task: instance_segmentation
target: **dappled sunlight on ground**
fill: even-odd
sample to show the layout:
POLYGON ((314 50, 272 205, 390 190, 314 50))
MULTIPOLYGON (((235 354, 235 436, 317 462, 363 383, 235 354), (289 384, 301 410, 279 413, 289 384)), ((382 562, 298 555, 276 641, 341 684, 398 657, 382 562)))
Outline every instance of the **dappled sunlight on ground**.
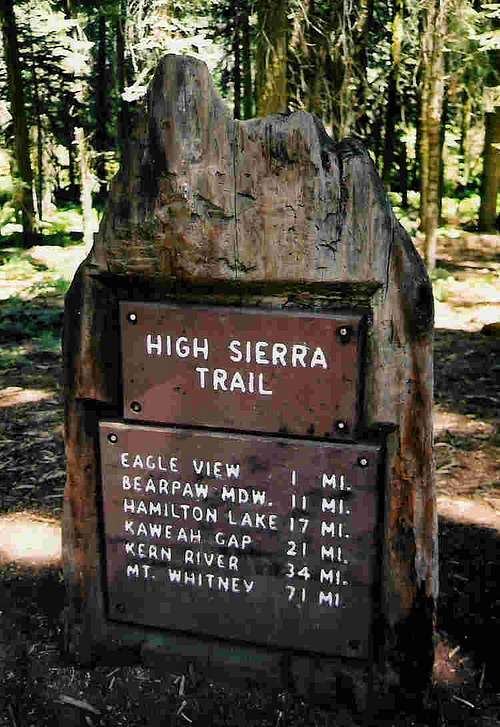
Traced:
POLYGON ((472 331, 480 331, 484 326, 500 320, 500 304, 494 303, 479 304, 472 306, 462 306, 441 301, 435 299, 435 327, 441 329, 472 331))
POLYGON ((61 527, 57 521, 38 517, 32 513, 23 512, 3 515, 0 516, 0 563, 6 563, 13 562, 24 565, 43 566, 49 564, 56 564, 60 562, 61 556, 61 527))
POLYGON ((63 277, 69 280, 72 279, 78 267, 85 257, 85 253, 84 244, 63 247, 54 245, 46 246, 35 246, 26 251, 29 256, 35 263, 44 265, 48 268, 52 268, 58 270, 63 277))
POLYGON ((46 246, 35 246, 29 249, 8 248, 3 250, 0 262, 0 301, 15 297, 25 300, 29 300, 41 295, 60 295, 65 292, 79 265, 85 257, 85 251, 83 243, 66 247, 54 245, 46 246))
POLYGON ((29 389, 18 387, 7 387, 0 390, 0 409, 39 402, 48 399, 53 399, 56 395, 54 390, 46 389, 29 389))
MULTIPOLYGON (((474 332, 479 331, 486 325, 500 321, 500 261, 498 257, 500 237, 499 235, 470 232, 458 229, 440 229, 437 248, 437 266, 432 276, 435 301, 435 325, 437 329, 474 332)), ((418 232, 414 240, 420 254, 423 255, 423 236, 418 232)))
POLYGON ((462 414, 448 409, 440 405, 435 405, 434 410, 434 429, 436 436, 446 431, 451 431, 456 434, 472 435, 486 438, 494 434, 495 430, 494 424, 480 420, 475 417, 462 414))
POLYGON ((435 406, 434 415, 436 475, 438 495, 444 497, 439 512, 456 521, 480 525, 480 517, 486 517, 485 527, 498 527, 494 523, 496 517, 500 517, 500 491, 495 484, 499 478, 498 449, 495 439, 496 427, 494 421, 485 421, 477 416, 464 414, 450 410, 442 404, 435 406), (461 500, 466 497, 475 498, 468 501, 474 506, 464 521, 465 511, 461 500), (481 498, 484 508, 478 508, 477 498, 481 498))
POLYGON ((498 497, 490 497, 486 502, 485 498, 478 499, 449 496, 444 495, 438 496, 437 500, 438 514, 453 522, 468 525, 474 525, 478 527, 492 529, 500 532, 500 492, 498 497))

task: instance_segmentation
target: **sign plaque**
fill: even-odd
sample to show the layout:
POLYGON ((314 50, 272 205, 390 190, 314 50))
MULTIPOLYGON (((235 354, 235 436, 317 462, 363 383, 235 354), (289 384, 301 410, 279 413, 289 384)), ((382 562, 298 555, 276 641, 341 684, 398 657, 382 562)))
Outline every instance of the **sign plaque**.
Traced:
POLYGON ((377 502, 376 484, 381 448, 372 444, 333 443, 106 422, 100 423, 100 438, 109 615, 114 620, 293 649, 367 658, 373 606, 372 590, 375 579, 377 502))
POLYGON ((352 438, 357 427, 360 407, 360 361, 362 330, 362 317, 356 314, 336 315, 254 309, 185 307, 166 304, 121 302, 120 307, 125 418, 132 420, 328 438, 352 438))

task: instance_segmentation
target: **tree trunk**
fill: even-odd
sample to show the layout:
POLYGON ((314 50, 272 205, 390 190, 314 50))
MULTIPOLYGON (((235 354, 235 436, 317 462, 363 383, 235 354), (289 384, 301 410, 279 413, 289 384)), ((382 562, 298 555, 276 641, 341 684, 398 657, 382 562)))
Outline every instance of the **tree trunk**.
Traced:
POLYGON ((468 93, 464 90, 462 94, 461 116, 460 129, 459 154, 461 169, 461 186, 464 190, 467 186, 469 181, 470 162, 469 158, 467 138, 470 127, 471 111, 471 101, 468 93))
POLYGON ((396 128, 397 121, 399 120, 399 109, 397 99, 397 72, 394 65, 390 72, 388 85, 385 124, 382 179, 386 187, 390 189, 391 185, 391 173, 393 165, 397 143, 396 128))
POLYGON ((116 21, 116 71, 117 85, 119 100, 119 107, 117 125, 117 137, 116 144, 120 154, 120 161, 123 162, 124 158, 126 142, 129 133, 130 119, 129 106, 128 102, 123 99, 123 94, 125 90, 127 79, 125 52, 125 39, 124 28, 126 20, 126 0, 121 0, 120 5, 120 11, 116 21))
POLYGON ((90 166, 89 153, 86 139, 83 128, 77 127, 75 130, 75 141, 77 146, 78 152, 80 171, 81 196, 80 198, 82 211, 83 227, 83 238, 86 254, 92 249, 93 241, 92 193, 94 181, 90 166))
POLYGON ((443 99, 440 129, 440 158, 439 181, 439 210, 438 214, 439 224, 442 224, 442 212, 444 192, 445 176, 444 151, 446 142, 446 127, 448 119, 449 102, 448 95, 448 83, 445 81, 443 93, 443 99))
POLYGON ((108 98, 106 56, 107 58, 106 45, 106 15, 104 10, 100 10, 99 17, 96 68, 96 89, 95 112, 96 125, 95 140, 95 149, 97 153, 95 172, 99 182, 99 195, 103 197, 106 193, 106 165, 105 152, 107 151, 108 135, 107 129, 108 121, 108 98))
POLYGON ((39 222, 43 220, 43 203, 44 181, 43 156, 43 128, 41 114, 41 108, 38 79, 36 66, 34 56, 33 39, 31 39, 31 62, 32 80, 34 107, 36 120, 37 144, 37 167, 36 190, 37 209, 39 222))
POLYGON ((233 78, 234 100, 234 110, 233 115, 235 119, 241 119, 241 98, 242 94, 241 89, 241 55, 240 51, 241 47, 240 28, 240 19, 241 21, 239 3, 235 3, 234 14, 233 39, 232 43, 233 57, 233 78))
POLYGON ((245 119, 250 119, 253 114, 253 98, 252 75, 252 58, 251 49, 250 26, 249 20, 250 10, 248 0, 244 0, 242 8, 241 21, 242 57, 243 93, 243 114, 245 119))
POLYGON ((383 161, 383 170, 382 175, 385 185, 390 188, 391 175, 398 144, 396 129, 401 116, 400 107, 398 100, 398 82, 402 40, 403 22, 403 0, 394 0, 393 9, 391 53, 391 59, 392 63, 388 81, 387 102, 385 124, 383 161))
POLYGON ((2 26, 4 51, 7 74, 7 81, 14 132, 14 153, 16 165, 16 171, 20 184, 20 191, 18 197, 22 216, 23 244, 28 247, 33 243, 35 226, 34 221, 34 209, 32 185, 33 177, 30 156, 30 144, 24 96, 24 83, 21 72, 17 26, 14 11, 13 0, 3 0, 0 4, 0 15, 2 26))
POLYGON ((380 175, 382 169, 381 160, 383 152, 383 143, 382 134, 383 120, 379 113, 374 119, 371 126, 371 141, 370 145, 375 158, 375 164, 380 175))
POLYGON ((257 40, 256 65, 256 99, 257 115, 263 116, 272 113, 283 113, 287 111, 288 103, 287 72, 288 0, 277 0, 271 3, 263 0, 259 0, 257 7, 258 26, 260 31, 257 40))
POLYGON ((368 87, 367 75, 368 59, 369 37, 370 32, 373 22, 373 0, 361 0, 359 4, 359 17, 356 26, 357 31, 355 39, 355 62, 358 78, 356 96, 357 104, 360 114, 356 121, 356 130, 359 135, 366 138, 369 127, 369 119, 368 110, 366 104, 366 94, 368 87))
POLYGON ((399 175, 399 185, 401 196, 401 209, 408 209, 408 166, 406 141, 402 140, 400 143, 399 175))
POLYGON ((330 116, 333 135, 339 140, 351 135, 355 130, 363 116, 363 109, 360 109, 357 102, 360 90, 366 81, 365 76, 366 71, 364 53, 357 45, 364 42, 362 24, 370 22, 371 5, 364 0, 358 4, 343 0, 337 3, 330 3, 330 12, 324 29, 328 51, 327 60, 323 68, 320 64, 317 70, 318 74, 325 75, 330 90, 331 102, 330 116))
POLYGON ((308 67, 305 73, 305 89, 306 107, 308 111, 315 114, 320 118, 322 117, 324 88, 323 87, 323 75, 321 71, 325 66, 325 62, 327 55, 327 49, 325 46, 327 41, 326 34, 321 31, 321 20, 315 0, 309 0, 307 15, 308 22, 304 34, 304 46, 303 53, 305 53, 308 60, 308 67))
POLYGON ((36 126, 37 132, 37 167, 36 190, 36 195, 38 210, 38 217, 39 221, 43 221, 43 209, 44 187, 44 177, 43 154, 43 133, 42 122, 39 110, 37 110, 36 126))
POLYGON ((424 10, 423 31, 421 42, 421 132, 420 151, 421 223, 425 238, 424 247, 424 256, 429 272, 435 267, 439 214, 439 209, 441 145, 440 141, 444 86, 444 45, 447 28, 447 17, 451 0, 427 0, 424 10))
POLYGON ((481 200, 479 214, 479 230, 486 232, 495 232, 497 227, 496 220, 496 208, 500 171, 500 106, 496 106, 494 110, 485 114, 485 136, 483 156, 483 172, 481 182, 481 200))
POLYGON ((68 150, 68 171, 69 183, 71 190, 75 189, 77 182, 76 183, 75 161, 74 138, 74 132, 72 138, 71 138, 67 148, 68 150))
MULTIPOLYGON (((412 190, 420 190, 420 171, 421 149, 421 139, 422 135, 421 130, 421 114, 422 110, 421 99, 421 87, 420 82, 421 74, 417 72, 416 106, 415 123, 415 155, 412 167, 412 190)), ((421 199, 420 201, 420 220, 421 218, 421 199)), ((421 222, 420 223, 420 229, 422 229, 421 222)))

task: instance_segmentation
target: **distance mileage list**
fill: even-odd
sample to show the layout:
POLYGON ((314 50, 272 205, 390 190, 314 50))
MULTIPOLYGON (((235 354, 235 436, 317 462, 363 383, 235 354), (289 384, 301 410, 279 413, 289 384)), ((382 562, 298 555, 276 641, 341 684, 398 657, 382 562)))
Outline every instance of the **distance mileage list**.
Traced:
POLYGON ((372 610, 372 591, 376 566, 377 473, 381 454, 377 445, 306 441, 254 435, 242 435, 110 422, 100 423, 101 466, 109 617, 116 620, 267 645, 362 657, 367 654, 372 610))

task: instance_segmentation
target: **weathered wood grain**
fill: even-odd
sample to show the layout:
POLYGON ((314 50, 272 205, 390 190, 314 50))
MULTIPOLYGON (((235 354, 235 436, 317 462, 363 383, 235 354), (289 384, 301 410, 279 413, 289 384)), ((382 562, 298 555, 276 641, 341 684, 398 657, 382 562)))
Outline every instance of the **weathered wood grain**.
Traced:
MULTIPOLYGON (((380 683, 382 693, 421 694, 430 680, 433 652, 432 634, 437 585, 436 522, 432 451, 432 292, 426 272, 406 233, 395 219, 370 156, 359 141, 349 139, 335 145, 315 118, 303 112, 241 122, 232 120, 215 91, 205 65, 191 58, 167 56, 160 64, 148 95, 147 109, 131 141, 128 163, 113 182, 109 203, 91 254, 80 270, 67 297, 65 338, 67 479, 64 522, 65 569, 69 595, 67 621, 69 647, 82 662, 114 646, 138 649, 146 634, 107 622, 104 606, 99 513, 100 499, 96 458, 96 420, 105 415, 121 416, 117 300, 179 300, 365 312, 370 321, 366 351, 364 409, 365 437, 386 437, 386 448, 380 592, 377 602, 377 632, 374 647, 374 683, 380 683)), ((299 662, 289 664, 288 675, 300 672, 299 662)))

